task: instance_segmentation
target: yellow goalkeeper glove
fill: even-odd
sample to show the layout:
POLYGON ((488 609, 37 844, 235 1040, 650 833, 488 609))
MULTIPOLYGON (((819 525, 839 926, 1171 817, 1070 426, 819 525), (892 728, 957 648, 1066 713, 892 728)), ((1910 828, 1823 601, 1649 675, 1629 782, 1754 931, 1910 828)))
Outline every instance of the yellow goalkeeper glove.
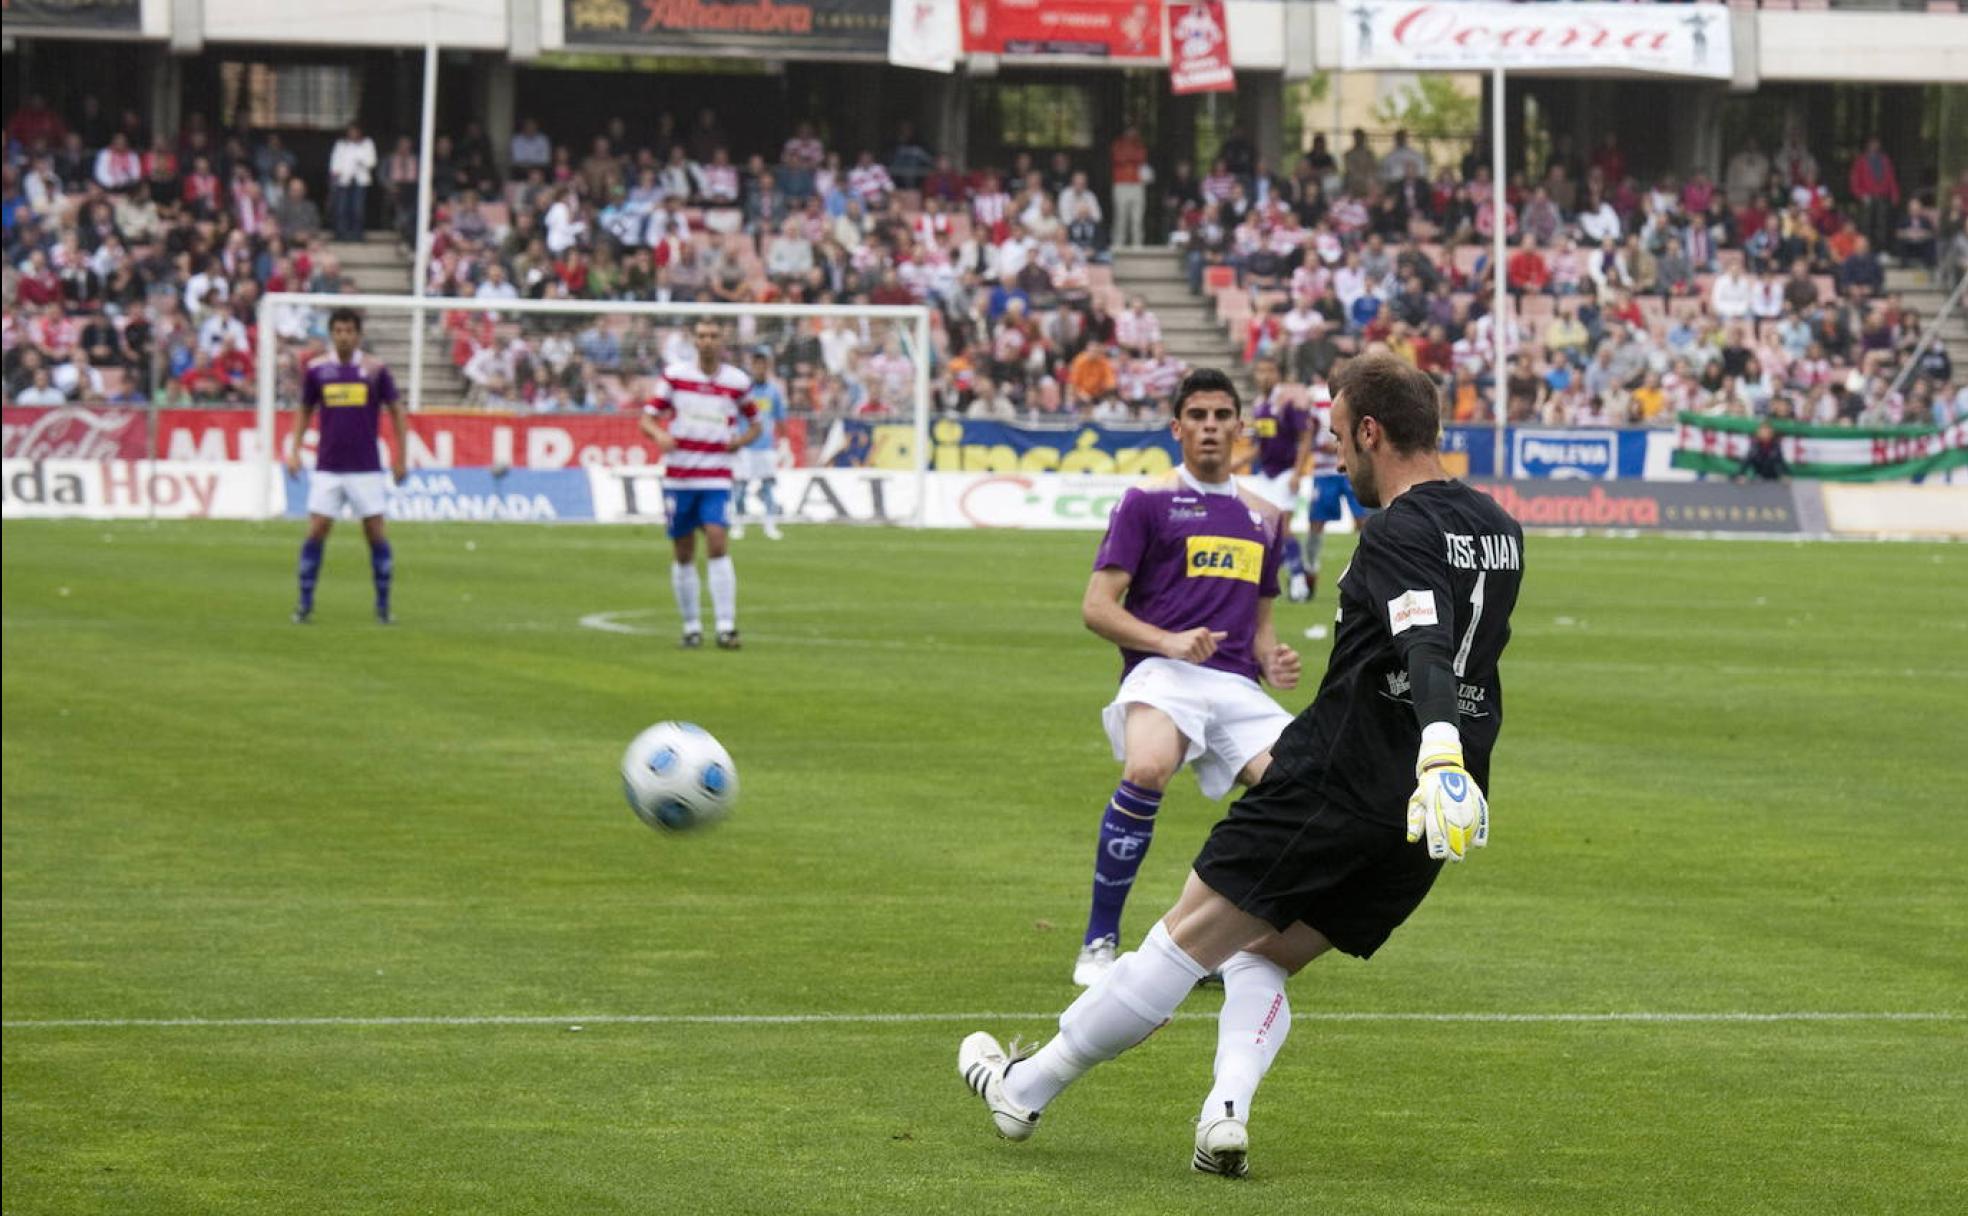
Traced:
POLYGON ((1407 840, 1412 843, 1425 838, 1430 858, 1461 862, 1470 848, 1485 847, 1488 835, 1488 809, 1484 794, 1464 767, 1461 744, 1452 727, 1437 724, 1426 731, 1416 766, 1417 786, 1408 803, 1407 840))

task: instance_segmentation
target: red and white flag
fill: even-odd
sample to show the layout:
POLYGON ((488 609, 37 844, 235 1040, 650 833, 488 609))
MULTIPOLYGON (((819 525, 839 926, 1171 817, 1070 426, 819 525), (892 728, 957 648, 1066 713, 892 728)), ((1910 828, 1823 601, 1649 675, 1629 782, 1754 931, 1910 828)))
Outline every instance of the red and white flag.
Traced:
POLYGON ((1235 85, 1222 0, 1171 0, 1169 6, 1172 91, 1177 94, 1204 92, 1234 91, 1235 85))
POLYGON ((959 0, 892 0, 888 58, 893 65, 947 73, 954 72, 961 48, 959 0))

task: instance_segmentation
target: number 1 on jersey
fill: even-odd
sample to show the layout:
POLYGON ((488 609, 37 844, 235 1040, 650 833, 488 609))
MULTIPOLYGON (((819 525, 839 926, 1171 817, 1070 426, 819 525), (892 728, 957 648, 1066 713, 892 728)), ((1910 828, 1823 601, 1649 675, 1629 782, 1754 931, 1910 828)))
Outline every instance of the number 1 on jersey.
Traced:
POLYGON ((1471 593, 1469 623, 1453 662, 1453 672, 1459 679, 1463 677, 1481 616, 1484 603, 1484 593, 1487 570, 1478 573, 1471 593))

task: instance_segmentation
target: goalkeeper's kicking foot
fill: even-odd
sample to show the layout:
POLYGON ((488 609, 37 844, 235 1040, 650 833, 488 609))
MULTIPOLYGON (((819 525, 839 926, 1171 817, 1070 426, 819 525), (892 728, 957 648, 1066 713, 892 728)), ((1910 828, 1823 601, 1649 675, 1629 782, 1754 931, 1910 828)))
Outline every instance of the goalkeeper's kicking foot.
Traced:
POLYGON ((995 1128, 1001 1137, 1015 1141, 1029 1138, 1035 1131, 1041 1112, 1027 1110, 1012 1102, 1004 1092, 1004 1076, 1011 1064, 1024 1057, 1024 1053, 1010 1056, 992 1035, 980 1031, 967 1036, 960 1045, 958 1061, 959 1074, 990 1111, 995 1128))
POLYGON ((1243 1119, 1227 1115, 1200 1122, 1197 1127, 1192 1168, 1198 1172, 1233 1178, 1243 1178, 1248 1174, 1248 1127, 1243 1119))

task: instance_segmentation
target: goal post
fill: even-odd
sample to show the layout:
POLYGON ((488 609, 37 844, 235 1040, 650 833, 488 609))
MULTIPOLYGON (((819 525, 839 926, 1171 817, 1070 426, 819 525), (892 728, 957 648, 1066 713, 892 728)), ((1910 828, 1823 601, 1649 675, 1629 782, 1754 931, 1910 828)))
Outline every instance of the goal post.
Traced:
POLYGON ((601 417, 618 419, 622 435, 633 436, 642 401, 669 357, 689 356, 688 333, 693 322, 710 317, 731 326, 724 361, 748 369, 747 350, 769 348, 782 372, 791 416, 815 432, 848 413, 912 426, 916 508, 909 523, 922 526, 927 495, 933 365, 938 356, 931 308, 921 305, 821 305, 530 299, 277 292, 260 298, 256 320, 256 432, 259 457, 271 464, 261 492, 261 516, 278 516, 281 415, 297 408, 304 360, 327 349, 327 315, 336 308, 353 308, 363 316, 364 348, 390 366, 404 401, 421 405, 412 419, 437 413, 502 417, 601 417), (617 353, 612 361, 590 358, 598 348, 617 353), (817 349, 825 353, 819 360, 799 356, 817 349))

